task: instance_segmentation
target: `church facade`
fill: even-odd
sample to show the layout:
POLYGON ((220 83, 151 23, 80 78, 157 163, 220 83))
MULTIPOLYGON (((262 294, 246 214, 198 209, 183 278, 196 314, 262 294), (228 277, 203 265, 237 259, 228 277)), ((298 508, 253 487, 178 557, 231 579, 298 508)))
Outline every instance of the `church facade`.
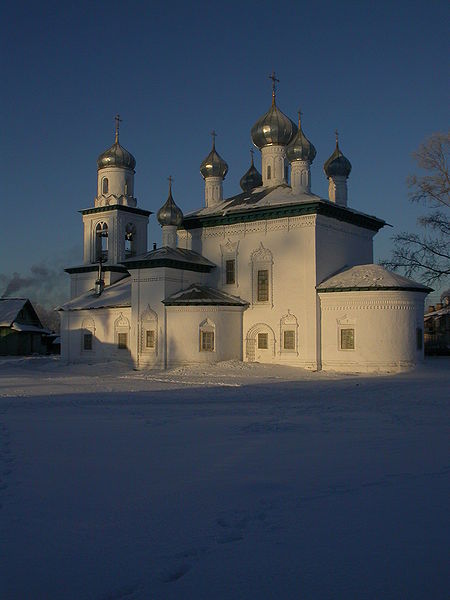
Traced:
POLYGON ((84 225, 84 263, 67 269, 71 279, 71 299, 60 307, 62 359, 68 362, 125 361, 139 369, 160 369, 183 365, 238 360, 285 364, 306 368, 355 372, 399 370, 412 367, 423 359, 423 305, 429 288, 373 264, 373 237, 385 222, 347 206, 347 181, 352 167, 338 144, 323 168, 329 183, 329 199, 323 199, 311 192, 310 167, 317 151, 304 134, 300 118, 295 125, 277 106, 274 85, 271 107, 251 128, 252 143, 261 151, 261 175, 253 163, 239 182, 243 192, 230 198, 223 198, 223 181, 229 168, 214 146, 199 168, 205 183, 204 207, 184 216, 174 200, 170 181, 168 199, 156 214, 162 229, 162 246, 147 250, 147 225, 151 212, 138 207, 134 194, 135 158, 119 144, 118 119, 114 144, 97 158, 98 182, 94 206, 81 211, 84 225))

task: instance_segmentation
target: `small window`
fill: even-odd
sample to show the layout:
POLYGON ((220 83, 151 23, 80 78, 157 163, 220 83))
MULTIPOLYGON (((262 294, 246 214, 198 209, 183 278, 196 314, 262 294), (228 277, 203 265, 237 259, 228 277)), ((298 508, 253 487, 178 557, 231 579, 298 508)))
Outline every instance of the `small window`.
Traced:
POLYGON ((214 332, 212 331, 202 331, 201 334, 201 351, 213 352, 214 350, 214 332))
POLYGON ((340 336, 340 348, 348 350, 355 350, 354 333, 354 328, 348 329, 341 329, 340 336))
POLYGON ((109 182, 108 178, 104 177, 102 181, 102 192, 103 194, 107 194, 109 190, 109 182))
POLYGON ((258 270, 257 289, 257 301, 262 302, 267 302, 269 299, 269 283, 268 270, 266 269, 264 270, 258 270))
POLYGON ((146 348, 151 348, 151 349, 155 348, 155 338, 156 338, 154 330, 147 330, 146 333, 146 348))
POLYGON ((271 178, 271 167, 269 164, 267 167, 267 179, 270 180, 271 178))
POLYGON ((416 344, 417 350, 422 350, 423 344, 423 333, 422 328, 418 327, 416 330, 416 344))
POLYGON ((118 333, 118 349, 127 349, 127 333, 118 333))
POLYGON ((283 333, 283 348, 286 350, 295 350, 295 331, 293 330, 285 330, 283 333))
POLYGON ((234 284, 235 282, 235 260, 233 259, 231 260, 227 260, 226 263, 226 284, 234 284))
POLYGON ((268 349, 268 333, 258 333, 257 341, 258 343, 258 349, 268 349))
POLYGON ((93 346, 93 337, 92 333, 85 333, 83 337, 83 350, 87 351, 92 350, 93 346))

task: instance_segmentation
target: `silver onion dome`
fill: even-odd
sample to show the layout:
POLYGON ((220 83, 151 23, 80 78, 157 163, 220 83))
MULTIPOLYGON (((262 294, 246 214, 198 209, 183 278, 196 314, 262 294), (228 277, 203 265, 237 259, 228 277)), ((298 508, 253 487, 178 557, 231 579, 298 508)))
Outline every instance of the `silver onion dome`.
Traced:
POLYGON ((250 167, 240 180, 240 187, 244 192, 248 192, 254 189, 263 185, 262 177, 254 165, 253 154, 253 150, 251 150, 251 165, 250 167))
POLYGON ((276 105, 275 91, 273 91, 272 100, 272 104, 268 112, 259 119, 253 126, 251 130, 251 135, 254 145, 260 149, 265 146, 274 145, 287 145, 290 141, 297 131, 296 125, 285 115, 280 111, 276 105))
POLYGON ((157 219, 161 226, 165 226, 169 225, 174 226, 178 226, 182 224, 183 220, 183 214, 181 210, 175 203, 173 199, 172 192, 172 179, 173 178, 169 177, 169 195, 165 203, 159 210, 157 214, 157 219))
POLYGON ((296 134, 289 143, 286 148, 286 157, 290 163, 297 160, 309 161, 310 165, 312 163, 316 155, 316 150, 314 146, 306 137, 302 130, 301 123, 301 113, 299 110, 298 125, 298 130, 296 134))
POLYGON ((200 172, 204 179, 208 177, 220 177, 224 179, 228 171, 228 164, 220 156, 217 152, 215 148, 215 140, 216 134, 213 130, 212 135, 213 140, 212 145, 212 149, 208 155, 202 162, 200 166, 200 172))
POLYGON ((336 147, 333 153, 324 164, 324 172, 327 177, 340 176, 348 177, 351 171, 352 166, 349 160, 344 156, 339 147, 338 140, 338 134, 336 131, 336 147))
POLYGON ((120 167, 134 170, 136 165, 136 161, 132 154, 125 149, 116 141, 112 146, 100 155, 97 160, 97 165, 98 169, 109 167, 120 167))
POLYGON ((115 129, 115 141, 112 146, 101 154, 98 156, 97 163, 98 170, 104 168, 113 166, 116 167, 120 167, 134 170, 136 164, 136 160, 132 154, 119 144, 119 124, 121 120, 119 115, 116 115, 115 120, 116 124, 115 129))

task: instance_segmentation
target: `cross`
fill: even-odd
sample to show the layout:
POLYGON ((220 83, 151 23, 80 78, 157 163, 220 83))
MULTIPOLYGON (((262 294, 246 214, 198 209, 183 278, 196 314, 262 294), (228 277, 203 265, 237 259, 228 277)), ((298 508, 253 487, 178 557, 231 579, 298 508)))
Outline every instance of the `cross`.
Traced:
POLYGON ((273 97, 275 97, 276 91, 276 82, 279 82, 279 79, 276 78, 276 74, 274 70, 270 76, 269 74, 269 79, 273 80, 272 81, 272 91, 273 97))
POLYGON ((174 180, 172 176, 171 175, 167 178, 169 182, 169 191, 171 191, 172 183, 174 180))
POLYGON ((300 108, 299 107, 298 114, 298 127, 300 130, 301 126, 301 118, 303 114, 300 108))
POLYGON ((116 114, 115 119, 115 143, 118 143, 119 139, 119 125, 121 121, 122 123, 122 119, 121 119, 119 114, 116 114))
POLYGON ((215 139, 217 136, 217 132, 216 134, 215 130, 212 130, 211 134, 213 141, 213 148, 215 148, 215 139))
POLYGON ((250 149, 251 159, 251 163, 253 166, 254 162, 254 150, 252 149, 250 149))
POLYGON ((337 129, 335 130, 336 142, 336 146, 338 149, 338 142, 339 134, 337 129))

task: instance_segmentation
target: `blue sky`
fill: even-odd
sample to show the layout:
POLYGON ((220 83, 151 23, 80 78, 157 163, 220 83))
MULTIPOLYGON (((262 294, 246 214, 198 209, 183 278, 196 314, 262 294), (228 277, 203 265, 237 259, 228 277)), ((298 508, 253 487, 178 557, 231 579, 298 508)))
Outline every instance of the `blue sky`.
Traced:
MULTIPOLYGON (((301 106, 305 132, 318 151, 312 170, 312 191, 326 197, 328 186, 321 167, 334 148, 334 129, 340 130, 341 149, 354 165, 349 181, 349 206, 379 216, 393 225, 376 236, 376 259, 388 256, 393 233, 415 229, 415 220, 424 210, 408 202, 405 178, 415 169, 411 154, 428 135, 448 128, 448 6, 446 2, 284 2, 110 2, 30 2, 10 4, 2 9, 2 56, 1 127, 2 233, 0 240, 0 273, 3 283, 14 271, 25 277, 33 266, 45 265, 50 273, 81 262, 82 227, 78 210, 92 205, 96 189, 96 157, 113 142, 115 113, 122 116, 121 143, 136 156, 136 194, 139 206, 156 212, 167 197, 167 175, 174 176, 174 198, 185 213, 203 204, 203 183, 198 167, 210 149, 210 130, 217 130, 217 149, 230 165, 224 188, 226 196, 239 192, 239 179, 249 166, 250 128, 269 107, 272 95, 268 74, 275 68, 279 78, 278 106, 293 119, 301 106)), ((149 230, 149 246, 161 237, 154 215, 149 230)), ((57 284, 67 294, 62 277, 57 284)))

